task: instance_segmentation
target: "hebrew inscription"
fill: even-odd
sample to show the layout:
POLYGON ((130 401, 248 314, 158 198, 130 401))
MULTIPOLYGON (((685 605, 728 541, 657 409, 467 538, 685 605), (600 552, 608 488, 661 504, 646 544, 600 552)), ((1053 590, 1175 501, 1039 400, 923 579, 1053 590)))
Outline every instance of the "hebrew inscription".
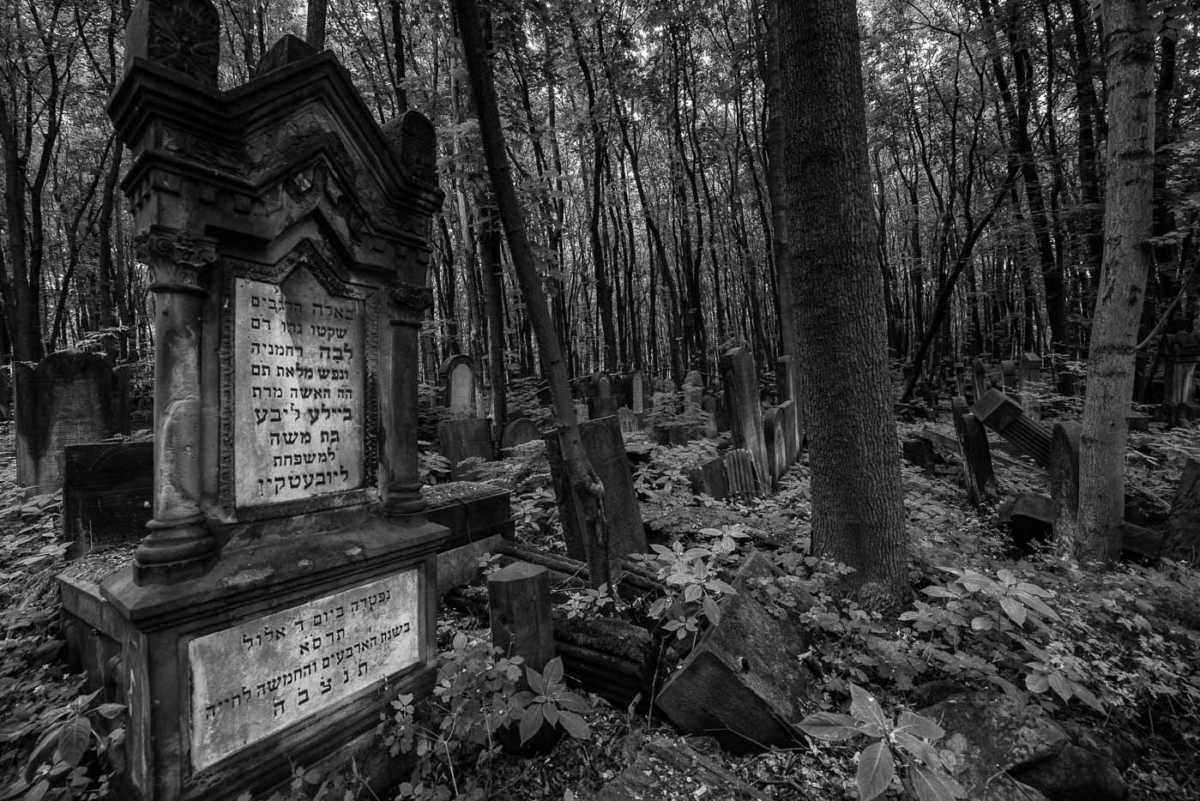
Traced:
POLYGON ((187 645, 191 677, 191 755, 194 770, 201 770, 280 730, 342 702, 356 692, 419 661, 419 577, 416 568, 191 640, 187 645))
POLYGON ((256 506, 357 489, 362 486, 364 363, 363 302, 332 296, 302 267, 280 286, 239 277, 234 291, 235 499, 237 506, 256 506))

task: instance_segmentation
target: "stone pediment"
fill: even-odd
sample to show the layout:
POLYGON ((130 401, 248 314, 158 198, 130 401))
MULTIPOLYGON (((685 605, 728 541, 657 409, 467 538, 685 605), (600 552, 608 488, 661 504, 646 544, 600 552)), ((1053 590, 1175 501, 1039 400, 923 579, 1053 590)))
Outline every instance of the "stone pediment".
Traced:
POLYGON ((204 228, 230 231, 261 242, 275 238, 310 215, 360 264, 382 266, 395 262, 397 249, 422 237, 431 213, 440 206, 442 195, 437 188, 433 127, 420 113, 411 110, 381 129, 353 87, 349 75, 329 53, 317 54, 293 37, 287 37, 266 57, 254 80, 223 93, 201 80, 191 80, 167 66, 145 58, 135 58, 109 106, 120 136, 136 155, 123 186, 133 199, 140 224, 195 227, 195 208, 205 209, 204 228), (183 207, 192 209, 183 221, 183 207))

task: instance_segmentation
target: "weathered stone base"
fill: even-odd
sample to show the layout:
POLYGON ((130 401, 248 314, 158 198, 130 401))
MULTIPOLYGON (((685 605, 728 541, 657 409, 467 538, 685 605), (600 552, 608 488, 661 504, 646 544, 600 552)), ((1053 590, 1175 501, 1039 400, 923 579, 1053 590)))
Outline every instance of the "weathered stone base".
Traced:
POLYGON ((169 586, 137 586, 130 565, 96 582, 66 578, 60 580, 70 653, 81 662, 93 683, 130 707, 127 734, 128 767, 117 798, 144 801, 184 801, 235 798, 245 791, 258 798, 287 783, 297 766, 309 767, 328 760, 378 723, 379 715, 399 692, 428 693, 436 675, 436 558, 449 533, 445 527, 431 522, 403 524, 344 509, 333 524, 287 542, 272 541, 227 553, 205 577, 169 586), (195 673, 197 663, 207 672, 227 671, 228 665, 208 656, 199 663, 188 655, 202 644, 209 648, 214 640, 230 649, 225 663, 244 663, 254 670, 263 665, 262 685, 242 687, 242 710, 208 703, 195 691, 206 679, 195 673), (416 591, 398 601, 342 624, 351 636, 334 638, 333 623, 320 627, 312 616, 333 614, 313 604, 328 601, 352 616, 356 588, 372 588, 410 576, 416 591), (223 714, 246 714, 252 702, 268 732, 244 742, 236 736, 205 733, 207 722, 223 714), (305 715, 298 705, 323 692, 327 679, 341 683, 344 667, 346 687, 337 701, 305 715), (296 649, 298 630, 313 640, 329 637, 324 650, 296 649), (286 726, 270 728, 284 698, 292 711, 286 726), (411 648, 412 658, 386 663, 388 653, 411 648), (267 673, 290 675, 293 666, 298 677, 269 685, 267 673), (411 623, 403 635, 378 636, 404 621, 411 623), (257 643, 280 639, 274 654, 257 643), (299 669, 300 664, 316 664, 312 671, 299 669))

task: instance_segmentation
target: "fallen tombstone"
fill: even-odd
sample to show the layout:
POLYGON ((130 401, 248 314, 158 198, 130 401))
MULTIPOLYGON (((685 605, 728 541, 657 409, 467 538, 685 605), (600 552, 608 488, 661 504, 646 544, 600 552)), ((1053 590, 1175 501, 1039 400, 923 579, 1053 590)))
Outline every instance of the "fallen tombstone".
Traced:
POLYGON ((572 683, 605 699, 617 710, 625 710, 635 703, 648 705, 652 692, 657 660, 657 650, 650 634, 642 627, 619 618, 602 617, 586 614, 571 618, 556 612, 553 625, 554 647, 563 660, 566 678, 572 683))
POLYGON ((1050 430, 1044 425, 1028 418, 1020 406, 999 390, 990 390, 973 405, 972 413, 986 426, 1033 458, 1041 466, 1046 466, 1049 460, 1050 430))
POLYGON ((757 484, 757 495, 764 496, 770 491, 771 475, 768 463, 763 428, 763 422, 753 356, 746 348, 731 348, 720 359, 721 371, 727 403, 730 409, 730 422, 735 447, 747 450, 753 459, 757 484))
POLYGON ((1009 526, 1013 545, 1022 553, 1028 553, 1035 545, 1050 542, 1053 536, 1057 512, 1054 501, 1048 496, 1036 493, 1023 493, 1006 500, 997 511, 999 524, 1009 526))
POLYGON ((753 457, 747 449, 736 448, 727 452, 723 459, 727 490, 726 497, 737 498, 744 498, 758 496, 760 483, 757 476, 758 467, 753 457))
POLYGON ((720 601, 720 620, 710 627, 678 669, 667 679, 656 699, 657 707, 683 732, 710 735, 731 751, 745 753, 795 742, 796 732, 793 724, 803 717, 802 707, 815 688, 812 675, 796 657, 807 650, 807 639, 797 624, 773 614, 755 598, 753 587, 760 579, 772 579, 780 573, 763 554, 755 553, 746 560, 733 584, 737 593, 720 601))
POLYGON ((1057 755, 1068 742, 1067 733, 1035 705, 1025 705, 999 693, 980 691, 954 695, 919 711, 920 715, 935 721, 946 731, 937 746, 955 751, 960 756, 953 763, 952 773, 972 801, 1001 801, 1043 798, 1040 792, 1016 781, 1007 772, 1014 768, 1057 755))
POLYGON ((932 472, 936 466, 944 461, 937 453, 934 441, 929 436, 923 436, 923 432, 916 432, 902 442, 902 453, 905 460, 913 465, 932 472))

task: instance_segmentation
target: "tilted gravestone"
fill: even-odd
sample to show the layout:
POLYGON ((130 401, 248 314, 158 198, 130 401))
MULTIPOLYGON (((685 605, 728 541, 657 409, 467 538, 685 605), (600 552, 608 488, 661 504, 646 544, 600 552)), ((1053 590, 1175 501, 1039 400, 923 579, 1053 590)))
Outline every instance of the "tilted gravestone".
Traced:
POLYGON ((121 694, 129 710, 121 797, 152 801, 264 795, 289 781, 295 765, 316 765, 373 730, 397 692, 427 693, 435 680, 436 553, 449 530, 424 519, 417 463, 417 335, 432 293, 425 287, 431 215, 439 206, 433 125, 412 110, 381 129, 336 59, 288 36, 265 56, 250 83, 224 92, 218 90, 219 15, 209 0, 141 0, 127 25, 126 73, 109 106, 119 139, 132 149, 132 161, 125 181, 141 260, 149 266, 156 344, 152 518, 132 564, 100 581, 101 619, 86 620, 120 645, 121 694))
POLYGON ((440 421, 438 428, 438 435, 440 452, 449 462, 455 479, 459 480, 459 463, 468 458, 476 458, 488 460, 494 459, 490 422, 486 419, 470 417, 440 421))
MULTIPOLYGON (((608 559, 611 564, 629 554, 647 551, 644 527, 624 443, 616 416, 580 423, 580 435, 586 456, 604 486, 606 512, 609 526, 608 559)), ((600 556, 588 552, 586 522, 570 484, 563 456, 562 428, 546 435, 547 450, 568 553, 571 558, 587 561, 594 575, 600 575, 595 566, 600 556)))
POLYGON ((36 364, 18 362, 14 364, 17 483, 40 492, 51 492, 61 488, 64 468, 64 446, 96 441, 121 433, 128 433, 128 404, 120 396, 121 389, 128 391, 128 384, 116 381, 110 361, 98 354, 78 351, 60 351, 49 355, 36 364))
POLYGON ((759 495, 767 495, 771 477, 763 431, 762 413, 759 401, 757 379, 752 355, 745 348, 735 348, 726 352, 721 358, 722 382, 725 389, 735 447, 747 449, 754 461, 759 495))
POLYGON ((1050 438, 1051 431, 1042 424, 1027 417, 1020 406, 998 390, 990 390, 974 404, 972 411, 976 418, 1034 459, 1040 466, 1046 466, 1049 460, 1050 438))
POLYGON ((469 356, 458 354, 449 357, 444 361, 440 371, 443 378, 445 404, 453 415, 473 416, 476 412, 475 385, 475 374, 473 362, 469 356))
POLYGON ((526 418, 518 418, 509 422, 505 427, 501 435, 501 448, 507 450, 540 439, 541 433, 536 424, 526 418))
POLYGON ((602 375, 594 382, 595 394, 591 398, 590 418, 598 418, 616 415, 618 406, 613 390, 612 381, 608 375, 602 375))
POLYGON ((964 464, 964 476, 969 502, 975 506, 996 501, 998 493, 998 487, 994 474, 986 431, 975 415, 971 413, 965 397, 957 396, 952 399, 952 414, 964 464))

